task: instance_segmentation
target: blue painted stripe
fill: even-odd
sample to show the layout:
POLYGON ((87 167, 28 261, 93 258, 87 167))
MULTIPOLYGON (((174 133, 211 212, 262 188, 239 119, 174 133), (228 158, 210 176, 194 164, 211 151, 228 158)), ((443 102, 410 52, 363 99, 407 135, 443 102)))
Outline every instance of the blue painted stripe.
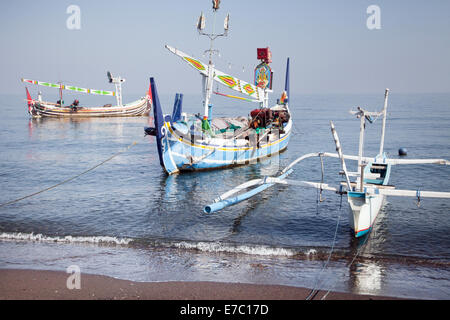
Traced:
POLYGON ((363 192, 349 191, 348 194, 349 197, 356 198, 365 198, 365 193, 363 192))
POLYGON ((371 231, 372 227, 371 225, 371 227, 365 230, 360 231, 356 233, 355 237, 357 237, 357 238, 365 235, 369 232, 371 231))

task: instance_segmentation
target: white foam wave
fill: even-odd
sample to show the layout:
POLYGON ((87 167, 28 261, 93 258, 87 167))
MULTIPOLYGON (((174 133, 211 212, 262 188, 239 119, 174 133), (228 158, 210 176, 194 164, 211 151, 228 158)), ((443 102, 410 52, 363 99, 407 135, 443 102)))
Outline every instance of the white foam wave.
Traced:
POLYGON ((183 242, 173 243, 172 246, 173 247, 181 249, 191 249, 198 250, 203 252, 224 253, 238 253, 252 255, 277 256, 293 256, 298 253, 294 250, 283 248, 272 247, 260 245, 240 245, 228 244, 216 242, 189 242, 181 241, 183 242))
POLYGON ((305 254, 308 256, 312 255, 316 255, 317 254, 317 250, 315 249, 309 249, 305 254))
POLYGON ((57 237, 47 236, 42 234, 26 233, 6 233, 4 232, 0 234, 0 240, 21 241, 47 242, 60 243, 83 243, 98 244, 121 245, 127 245, 134 239, 123 238, 119 238, 107 236, 71 236, 57 237))

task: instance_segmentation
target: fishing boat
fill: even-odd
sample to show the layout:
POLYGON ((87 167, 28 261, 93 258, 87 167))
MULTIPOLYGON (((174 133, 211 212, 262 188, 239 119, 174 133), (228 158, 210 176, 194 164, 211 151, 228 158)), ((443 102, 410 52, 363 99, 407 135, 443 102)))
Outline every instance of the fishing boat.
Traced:
POLYGON ((344 155, 334 123, 330 121, 331 129, 337 153, 330 153, 324 152, 307 154, 298 158, 282 170, 278 175, 265 177, 249 181, 223 194, 214 200, 212 204, 205 206, 204 212, 209 213, 217 211, 245 200, 276 184, 292 185, 320 189, 320 198, 323 191, 331 191, 341 195, 346 195, 349 206, 349 220, 355 237, 360 237, 370 232, 387 196, 417 197, 419 205, 421 198, 450 198, 450 192, 445 192, 414 190, 397 190, 394 185, 389 184, 391 170, 393 165, 414 164, 431 164, 450 165, 450 161, 442 159, 389 159, 384 151, 384 144, 389 88, 385 92, 384 106, 381 112, 371 112, 359 107, 350 113, 360 119, 360 130, 358 155, 344 155), (311 157, 320 157, 322 166, 322 178, 323 176, 323 157, 331 157, 340 159, 342 170, 338 173, 346 178, 338 186, 330 186, 323 181, 315 182, 286 179, 293 171, 293 167, 300 162, 311 157), (365 157, 363 151, 366 122, 372 123, 381 116, 383 117, 379 153, 373 157, 365 157), (357 171, 351 172, 347 170, 346 160, 357 161, 357 171), (350 177, 355 178, 352 182, 350 177))
MULTIPOLYGON (((176 94, 172 114, 164 114, 161 107, 154 78, 150 78, 154 109, 154 119, 155 127, 145 127, 145 132, 156 137, 160 164, 168 174, 172 174, 181 172, 222 168, 232 166, 254 163, 265 157, 269 157, 282 151, 287 147, 292 127, 292 121, 289 106, 289 57, 287 61, 285 89, 277 103, 269 107, 269 93, 273 92, 272 87, 273 73, 270 66, 271 61, 271 53, 269 48, 257 48, 257 56, 260 62, 255 69, 254 78, 254 83, 246 82, 216 69, 212 57, 218 51, 213 49, 213 41, 218 37, 228 35, 229 15, 225 16, 224 29, 222 34, 204 33, 205 17, 202 12, 198 21, 197 28, 199 33, 210 38, 209 61, 205 63, 173 47, 165 45, 168 50, 179 57, 200 73, 203 86, 203 115, 197 114, 189 114, 182 112, 183 94, 176 94), (213 94, 257 104, 257 108, 251 111, 249 116, 242 115, 235 117, 213 117, 213 106, 211 100, 213 94), (213 90, 213 82, 238 92, 242 96, 237 96, 213 90)), ((218 9, 218 2, 213 2, 213 15, 218 9)))
POLYGON ((60 83, 53 83, 21 78, 22 82, 46 87, 59 89, 59 100, 55 103, 43 100, 41 92, 38 92, 38 99, 33 99, 30 94, 27 87, 26 88, 28 111, 33 118, 44 117, 73 118, 96 117, 114 117, 137 116, 148 115, 151 108, 152 100, 150 91, 147 92, 145 96, 136 101, 125 104, 122 103, 122 84, 126 80, 120 77, 113 77, 108 70, 107 74, 109 82, 115 85, 116 91, 111 91, 83 88, 71 85, 67 85, 60 83), (111 96, 116 97, 117 105, 106 104, 102 106, 94 107, 82 106, 77 98, 70 105, 64 104, 63 95, 63 90, 75 92, 104 96, 111 96))

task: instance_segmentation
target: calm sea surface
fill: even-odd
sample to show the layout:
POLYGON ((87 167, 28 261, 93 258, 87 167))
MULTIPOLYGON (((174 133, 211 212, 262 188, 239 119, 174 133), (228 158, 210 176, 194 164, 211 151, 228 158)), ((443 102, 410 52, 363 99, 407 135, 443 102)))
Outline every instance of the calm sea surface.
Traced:
MULTIPOLYGON (((388 197, 369 238, 355 241, 350 230, 347 201, 332 193, 324 193, 325 201, 317 204, 317 190, 288 186, 274 186, 253 198, 215 214, 203 214, 203 207, 216 197, 243 182, 275 172, 303 154, 311 152, 335 152, 328 120, 334 120, 345 154, 358 154, 359 121, 347 112, 358 105, 374 111, 382 109, 384 93, 376 95, 299 95, 290 100, 296 129, 287 150, 269 161, 232 169, 167 176, 160 167, 154 138, 144 136, 143 128, 153 122, 152 118, 111 118, 78 120, 56 119, 29 119, 23 95, 0 95, 0 204, 41 190, 77 175, 137 142, 134 146, 92 171, 54 189, 0 208, 0 268, 14 268, 64 270, 71 265, 79 265, 82 272, 107 275, 123 279, 142 281, 198 280, 293 285, 359 293, 404 297, 450 299, 450 200, 422 199, 418 208, 417 199, 388 197), (335 249, 327 268, 321 271, 327 260, 338 220, 335 249), (359 257, 350 265, 357 252, 359 257)), ((385 149, 394 159, 400 146, 408 149, 408 158, 450 158, 450 94, 397 94, 394 89, 390 94, 385 149)), ((450 191, 450 169, 439 165, 406 165, 393 167, 390 183, 401 189, 450 191)), ((214 116, 248 115, 253 105, 215 96, 214 116)), ((320 159, 314 157, 299 164, 291 177, 300 180, 321 181, 320 159)), ((377 153, 382 119, 378 120, 367 126, 365 155, 373 156, 377 153)), ((339 182, 339 160, 325 159, 325 181, 331 184, 339 182)), ((201 112, 199 96, 185 96, 184 111, 201 112)), ((171 113, 174 97, 162 95, 164 112, 171 113)), ((108 103, 96 97, 81 96, 80 101, 91 105, 108 103)), ((57 99, 55 92, 43 92, 45 97, 57 99)), ((139 96, 124 96, 127 103, 139 96)), ((355 171, 355 163, 348 162, 351 171, 355 171)))

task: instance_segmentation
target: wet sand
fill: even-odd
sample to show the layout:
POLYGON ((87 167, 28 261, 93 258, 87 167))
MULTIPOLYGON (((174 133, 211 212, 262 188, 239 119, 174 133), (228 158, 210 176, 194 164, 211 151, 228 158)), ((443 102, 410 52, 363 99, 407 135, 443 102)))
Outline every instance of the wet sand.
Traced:
MULTIPOLYGON (((278 285, 263 285, 236 283, 198 282, 135 282, 98 275, 80 274, 80 289, 67 289, 67 281, 70 274, 60 271, 22 270, 0 269, 0 300, 130 300, 304 300, 310 293, 311 289, 278 285)), ((392 300, 397 298, 334 292, 332 292, 325 299, 330 300, 392 300)), ((319 300, 327 292, 319 291, 314 300, 319 300)))

